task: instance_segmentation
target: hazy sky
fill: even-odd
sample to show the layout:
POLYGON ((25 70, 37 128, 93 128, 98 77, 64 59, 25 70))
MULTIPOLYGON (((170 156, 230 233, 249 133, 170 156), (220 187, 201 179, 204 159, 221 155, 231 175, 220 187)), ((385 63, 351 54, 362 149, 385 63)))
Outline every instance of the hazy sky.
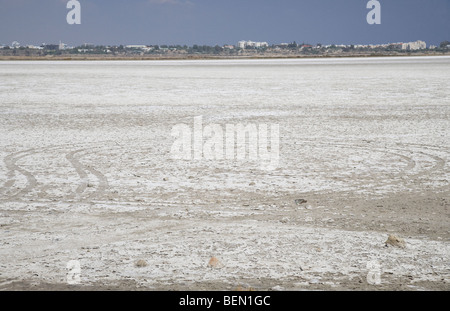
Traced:
POLYGON ((348 44, 352 43, 356 44, 402 42, 421 40, 436 45, 445 40, 450 40, 450 0, 380 0, 382 16, 380 25, 367 25, 366 16, 369 11, 366 7, 368 0, 78 0, 81 4, 81 25, 68 25, 66 21, 68 0, 0 0, 0 44, 11 44, 15 39, 23 44, 58 43, 60 40, 70 45, 89 43, 110 45, 117 44, 203 44, 212 45, 235 44, 241 40, 266 41, 270 44, 296 41, 297 43, 348 44))

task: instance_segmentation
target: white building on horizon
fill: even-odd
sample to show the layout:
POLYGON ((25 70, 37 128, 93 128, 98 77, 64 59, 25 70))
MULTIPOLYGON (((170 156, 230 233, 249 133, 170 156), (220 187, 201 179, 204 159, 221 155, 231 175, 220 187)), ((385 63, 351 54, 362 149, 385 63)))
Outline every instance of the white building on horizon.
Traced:
POLYGON ((427 45, 426 46, 426 42, 418 40, 418 41, 413 42, 405 43, 402 44, 402 50, 415 50, 426 49, 427 45))
POLYGON ((43 47, 34 45, 27 45, 26 47, 29 49, 41 50, 45 49, 43 47))
POLYGON ((125 48, 132 49, 143 49, 148 47, 145 45, 126 45, 125 48))
POLYGON ((68 44, 63 43, 60 41, 58 46, 59 50, 64 50, 68 48, 67 45, 68 44))
POLYGON ((239 41, 238 43, 238 47, 242 49, 244 49, 248 47, 253 47, 258 48, 267 47, 269 46, 267 42, 262 42, 244 41, 239 41))

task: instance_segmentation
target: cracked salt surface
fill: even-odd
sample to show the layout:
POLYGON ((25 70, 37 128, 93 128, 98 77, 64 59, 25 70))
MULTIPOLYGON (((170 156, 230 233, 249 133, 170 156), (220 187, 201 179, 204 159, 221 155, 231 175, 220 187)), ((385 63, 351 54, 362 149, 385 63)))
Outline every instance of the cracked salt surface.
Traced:
POLYGON ((75 66, 69 62, 0 63, 1 87, 9 91, 0 93, 0 234, 0 288, 12 288, 16 282, 44 287, 48 283, 63 287, 66 283, 67 261, 79 260, 81 264, 81 284, 102 287, 113 285, 127 289, 232 289, 243 283, 257 289, 277 290, 378 288, 367 283, 367 262, 378 261, 381 271, 381 289, 449 289, 449 254, 450 138, 448 134, 450 87, 447 82, 450 78, 450 57, 386 59, 154 62, 80 62, 75 66), (262 171, 259 162, 215 161, 177 161, 169 157, 172 144, 171 128, 178 123, 193 125, 193 118, 202 115, 204 124, 278 124, 280 128, 280 164, 275 171, 262 171), (399 233, 407 242, 406 249, 386 248, 384 243, 390 233, 399 233), (208 268, 207 263, 214 255, 224 264, 220 269, 208 268), (73 86, 62 97, 56 84, 73 86), (145 260, 148 266, 135 267, 136 260, 145 260), (307 204, 297 206, 296 199, 307 199, 307 204))
POLYGON ((80 260, 82 269, 82 282, 86 284, 132 278, 143 286, 152 286, 162 282, 169 284, 202 282, 211 281, 232 284, 237 280, 254 280, 260 278, 265 278, 277 280, 290 279, 314 283, 319 275, 328 274, 328 282, 335 285, 365 275, 367 262, 375 260, 379 262, 384 273, 393 274, 397 277, 413 276, 415 282, 426 281, 438 281, 443 277, 435 271, 448 271, 450 246, 448 242, 427 241, 410 238, 406 249, 387 248, 383 245, 386 238, 384 234, 372 232, 356 232, 284 225, 267 224, 263 226, 252 220, 241 222, 237 225, 232 223, 210 222, 206 225, 193 221, 185 221, 181 224, 173 221, 151 221, 138 229, 144 232, 138 235, 128 226, 120 226, 114 229, 114 234, 126 236, 130 233, 140 239, 109 243, 92 237, 88 244, 101 246, 88 248, 79 246, 76 250, 69 246, 70 235, 48 233, 45 239, 50 239, 59 245, 42 245, 34 233, 27 237, 33 242, 27 245, 28 252, 15 252, 13 257, 18 261, 34 254, 32 244, 37 244, 45 250, 41 257, 33 259, 34 265, 16 266, 13 273, 9 273, 9 277, 24 275, 34 271, 45 272, 46 278, 56 281, 65 275, 61 267, 64 263, 63 258, 80 260), (220 269, 210 269, 205 266, 210 257, 219 254, 224 267, 220 269), (139 259, 144 259, 149 265, 144 268, 134 268, 134 262, 139 259))

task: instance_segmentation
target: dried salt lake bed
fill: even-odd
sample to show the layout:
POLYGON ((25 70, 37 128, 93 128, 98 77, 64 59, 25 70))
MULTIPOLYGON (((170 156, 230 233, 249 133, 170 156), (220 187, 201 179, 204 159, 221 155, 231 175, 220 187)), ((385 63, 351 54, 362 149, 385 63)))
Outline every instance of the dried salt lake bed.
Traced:
POLYGON ((60 62, 0 62, 0 289, 81 289, 86 288, 140 290, 230 290, 240 287, 261 290, 450 290, 450 272, 450 83, 450 57, 408 57, 402 58, 275 60, 60 62), (174 159, 171 152, 175 139, 171 130, 181 123, 194 130, 194 118, 201 116, 204 126, 215 124, 224 129, 227 124, 279 125, 279 158, 276 168, 267 171, 259 160, 213 159, 174 159), (77 285, 68 285, 68 262, 79 262, 77 285), (390 233, 406 240, 406 248, 384 245, 390 233), (213 256, 222 264, 217 267, 207 266, 213 256))

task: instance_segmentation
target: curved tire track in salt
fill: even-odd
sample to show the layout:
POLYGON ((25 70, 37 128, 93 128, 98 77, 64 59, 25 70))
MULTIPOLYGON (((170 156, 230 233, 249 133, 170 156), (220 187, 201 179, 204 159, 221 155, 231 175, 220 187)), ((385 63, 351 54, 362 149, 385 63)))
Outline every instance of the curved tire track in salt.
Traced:
MULTIPOLYGON (((378 146, 366 146, 362 145, 358 142, 351 143, 335 142, 320 142, 305 140, 303 143, 318 145, 339 147, 342 148, 353 148, 365 151, 390 154, 402 158, 407 162, 407 166, 400 172, 396 174, 396 177, 401 177, 405 176, 412 180, 416 180, 423 176, 429 175, 434 172, 444 170, 447 160, 435 154, 429 152, 425 152, 424 149, 431 151, 433 150, 437 152, 450 154, 450 151, 446 147, 422 144, 406 143, 396 143, 397 147, 385 148, 378 146), (429 168, 424 168, 418 171, 417 173, 409 174, 417 165, 418 163, 417 159, 414 159, 414 154, 418 154, 423 155, 433 160, 433 165, 429 168), (409 152, 412 156, 407 156, 401 153, 409 152)), ((400 182, 386 181, 379 183, 385 185, 402 183, 400 182)), ((435 189, 445 188, 447 186, 436 186, 435 189)))
MULTIPOLYGON (((16 152, 6 155, 3 159, 7 172, 6 179, 0 187, 0 201, 21 200, 25 195, 33 190, 38 184, 37 179, 34 174, 16 163, 20 160, 40 153, 45 153, 50 151, 54 152, 57 151, 66 153, 69 148, 75 146, 72 144, 68 145, 62 145, 39 148, 34 148, 16 152), (17 182, 17 174, 23 175, 26 179, 26 185, 21 184, 16 190, 14 187, 17 182)), ((90 199, 95 198, 99 198, 106 190, 109 186, 107 178, 99 171, 89 166, 83 165, 80 161, 80 153, 90 149, 80 149, 66 154, 66 158, 75 169, 81 181, 74 193, 70 193, 66 198, 72 199, 78 196, 82 198, 88 187, 90 179, 94 176, 96 180, 94 192, 84 196, 90 199)))
POLYGON ((94 193, 87 196, 88 199, 96 198, 100 197, 105 191, 109 186, 107 178, 101 173, 95 169, 89 166, 82 164, 79 159, 81 158, 78 154, 87 150, 85 149, 78 150, 67 153, 66 158, 71 164, 75 169, 82 181, 80 185, 77 188, 74 195, 73 195, 68 198, 72 198, 77 195, 81 197, 88 187, 89 183, 89 174, 94 175, 98 181, 98 185, 94 193))
POLYGON ((88 183, 88 176, 83 166, 74 155, 84 150, 78 150, 68 153, 66 156, 66 158, 71 164, 75 169, 77 173, 81 179, 82 180, 80 184, 75 191, 76 194, 80 195, 86 190, 88 183))
POLYGON ((4 184, 4 186, 0 189, 0 193, 6 193, 15 183, 15 172, 19 173, 26 177, 27 181, 27 185, 16 193, 12 195, 7 195, 6 200, 14 199, 18 199, 25 195, 25 194, 29 192, 36 186, 37 182, 35 176, 31 173, 16 164, 17 161, 25 157, 35 154, 35 148, 26 150, 10 154, 5 157, 4 160, 5 165, 8 170, 8 180, 4 184))

